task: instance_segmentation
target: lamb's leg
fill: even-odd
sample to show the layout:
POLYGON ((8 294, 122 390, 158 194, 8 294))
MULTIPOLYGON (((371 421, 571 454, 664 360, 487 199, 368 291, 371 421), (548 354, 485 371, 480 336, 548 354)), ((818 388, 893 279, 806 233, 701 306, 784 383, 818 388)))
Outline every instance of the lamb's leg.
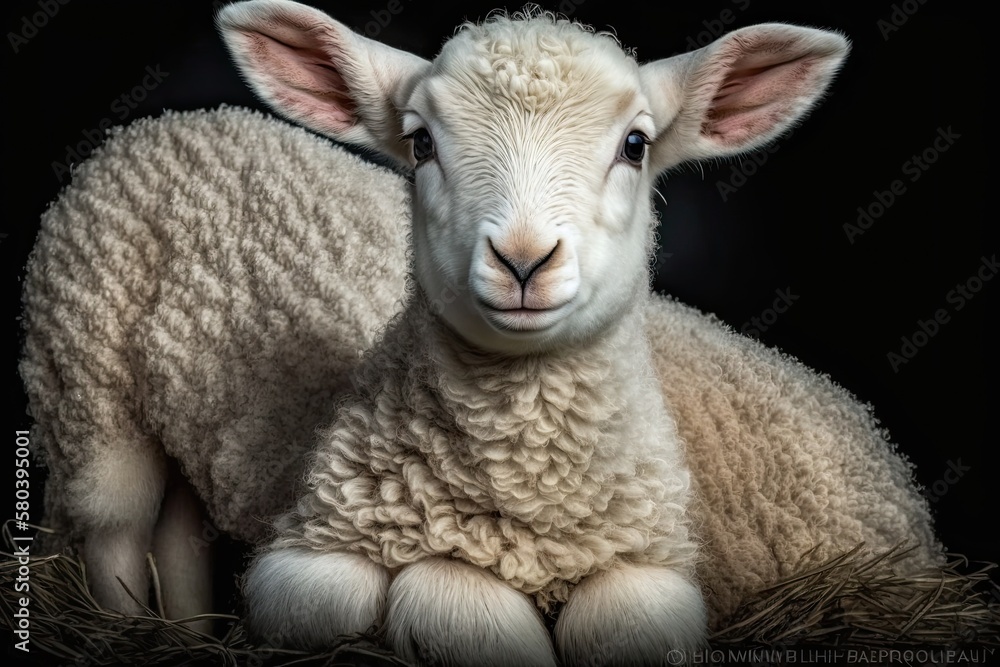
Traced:
POLYGON ((247 608, 246 621, 253 635, 266 645, 275 646, 287 645, 305 649, 324 649, 335 644, 339 636, 365 632, 382 619, 390 577, 389 571, 365 556, 351 553, 318 551, 305 548, 277 548, 263 553, 255 559, 244 579, 244 592, 247 608))
POLYGON ((539 613, 527 596, 503 582, 491 573, 463 562, 444 558, 427 558, 404 568, 390 586, 386 621, 386 638, 398 656, 415 663, 454 666, 464 665, 489 667, 522 666, 552 666, 556 664, 552 645, 539 613))
POLYGON ((142 605, 147 602, 149 581, 146 554, 151 549, 152 536, 164 490, 166 473, 163 454, 156 443, 148 440, 131 440, 131 447, 94 449, 91 459, 77 470, 67 486, 67 506, 83 533, 82 554, 93 596, 101 606, 131 615, 143 614, 142 605), (126 593, 123 583, 139 602, 126 593))
POLYGON ((583 580, 573 591, 556 624, 555 639, 563 662, 568 665, 646 665, 683 664, 689 662, 694 651, 702 647, 706 631, 706 611, 700 591, 691 580, 675 570, 651 566, 621 565, 610 570, 599 572, 583 580))
MULTIPOLYGON (((166 617, 176 620, 212 612, 212 564, 213 544, 204 534, 216 534, 205 529, 205 513, 193 489, 176 467, 171 474, 158 521, 154 530, 153 547, 166 617)), ((212 632, 211 621, 202 620, 190 623, 190 627, 206 634, 212 632)))

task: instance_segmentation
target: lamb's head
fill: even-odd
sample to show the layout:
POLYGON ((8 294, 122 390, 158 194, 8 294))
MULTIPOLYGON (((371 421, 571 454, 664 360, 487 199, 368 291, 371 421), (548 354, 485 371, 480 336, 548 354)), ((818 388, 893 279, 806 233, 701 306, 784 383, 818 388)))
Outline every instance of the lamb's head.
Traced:
POLYGON ((804 115, 825 90, 849 49, 846 40, 836 33, 779 24, 753 26, 733 32, 699 51, 639 66, 611 37, 547 14, 510 18, 498 15, 480 25, 464 25, 431 62, 362 37, 315 9, 285 0, 253 0, 223 8, 218 23, 239 67, 258 94, 281 113, 335 139, 380 151, 414 173, 413 233, 415 273, 421 288, 453 329, 483 349, 522 352, 579 342, 610 327, 647 292, 654 225, 652 194, 656 176, 683 162, 736 155, 766 145, 804 115))
POLYGON ((647 260, 652 243, 651 204, 652 170, 644 168, 646 145, 656 128, 641 92, 638 67, 610 37, 594 35, 569 22, 558 23, 543 15, 524 22, 498 17, 480 26, 465 26, 446 46, 414 87, 402 114, 403 133, 413 144, 416 192, 414 214, 415 267, 420 283, 430 296, 457 294, 442 314, 464 336, 485 347, 531 349, 557 342, 570 342, 603 328, 648 289, 647 260))

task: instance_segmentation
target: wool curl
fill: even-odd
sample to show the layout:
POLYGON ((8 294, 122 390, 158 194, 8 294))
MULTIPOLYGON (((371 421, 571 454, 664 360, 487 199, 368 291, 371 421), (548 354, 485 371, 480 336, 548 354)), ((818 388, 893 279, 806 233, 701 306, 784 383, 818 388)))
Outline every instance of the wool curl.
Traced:
POLYGON ((631 66, 636 66, 634 52, 623 49, 614 32, 598 32, 592 27, 550 11, 544 11, 536 5, 528 5, 513 14, 498 10, 493 12, 481 23, 466 22, 456 29, 455 37, 446 44, 435 67, 451 71, 455 76, 467 77, 471 71, 479 78, 478 84, 498 98, 507 98, 519 108, 538 113, 557 105, 567 97, 568 91, 584 86, 594 70, 599 70, 611 59, 628 61, 631 66), (606 39, 594 41, 594 34, 606 39))
POLYGON ((418 289, 406 310, 394 319, 355 376, 355 394, 340 406, 335 424, 324 430, 307 478, 310 491, 294 511, 278 520, 277 548, 305 546, 321 550, 342 549, 363 553, 387 567, 398 568, 429 556, 450 555, 490 570, 545 608, 566 600, 575 582, 618 561, 666 566, 692 572, 696 550, 684 515, 691 482, 682 462, 674 426, 667 418, 646 358, 645 369, 636 330, 626 324, 586 348, 513 357, 474 350, 438 321, 418 289))
POLYGON ((247 109, 224 107, 213 111, 170 112, 114 130, 106 143, 74 171, 74 180, 43 215, 39 236, 29 261, 23 296, 25 340, 20 369, 33 418, 32 441, 49 474, 45 494, 46 551, 80 543, 87 523, 117 521, 130 513, 155 516, 167 456, 175 460, 208 509, 212 529, 252 542, 268 532, 268 519, 294 503, 303 458, 313 445, 313 430, 328 419, 330 406, 349 385, 346 377, 400 298, 409 261, 407 251, 409 193, 400 178, 302 129, 247 109), (138 507, 136 498, 123 492, 138 485, 152 507, 138 507), (118 518, 95 516, 95 508, 110 504, 118 518))

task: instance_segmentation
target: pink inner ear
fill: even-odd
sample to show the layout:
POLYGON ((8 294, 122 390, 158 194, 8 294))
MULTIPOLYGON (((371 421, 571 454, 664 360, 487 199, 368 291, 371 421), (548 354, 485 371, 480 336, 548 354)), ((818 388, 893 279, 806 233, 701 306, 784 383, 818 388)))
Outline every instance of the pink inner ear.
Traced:
POLYGON ((721 54, 725 70, 720 86, 711 102, 701 129, 702 135, 726 146, 736 146, 772 132, 780 123, 794 114, 804 98, 817 86, 816 67, 822 59, 814 55, 804 56, 794 48, 795 43, 787 41, 763 41, 749 45, 743 40, 735 40, 730 54, 721 54))
POLYGON ((272 25, 268 31, 244 31, 241 36, 246 40, 244 54, 252 63, 253 78, 275 105, 291 115, 320 131, 342 132, 357 123, 356 106, 344 77, 331 60, 331 53, 339 51, 334 44, 322 44, 322 40, 311 34, 307 36, 309 43, 293 43, 305 41, 301 32, 292 36, 279 25, 272 25))

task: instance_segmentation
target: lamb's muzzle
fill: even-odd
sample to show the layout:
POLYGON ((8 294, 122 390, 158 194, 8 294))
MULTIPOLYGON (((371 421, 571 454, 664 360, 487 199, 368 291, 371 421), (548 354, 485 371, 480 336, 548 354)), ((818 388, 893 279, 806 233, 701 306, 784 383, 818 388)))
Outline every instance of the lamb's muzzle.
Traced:
POLYGON ((488 321, 500 330, 529 331, 547 328, 570 311, 568 307, 576 294, 577 274, 564 260, 566 253, 560 252, 560 241, 543 257, 518 255, 515 247, 503 253, 497 250, 492 238, 487 237, 487 243, 491 252, 480 265, 479 280, 473 281, 473 289, 478 289, 477 299, 488 321))

